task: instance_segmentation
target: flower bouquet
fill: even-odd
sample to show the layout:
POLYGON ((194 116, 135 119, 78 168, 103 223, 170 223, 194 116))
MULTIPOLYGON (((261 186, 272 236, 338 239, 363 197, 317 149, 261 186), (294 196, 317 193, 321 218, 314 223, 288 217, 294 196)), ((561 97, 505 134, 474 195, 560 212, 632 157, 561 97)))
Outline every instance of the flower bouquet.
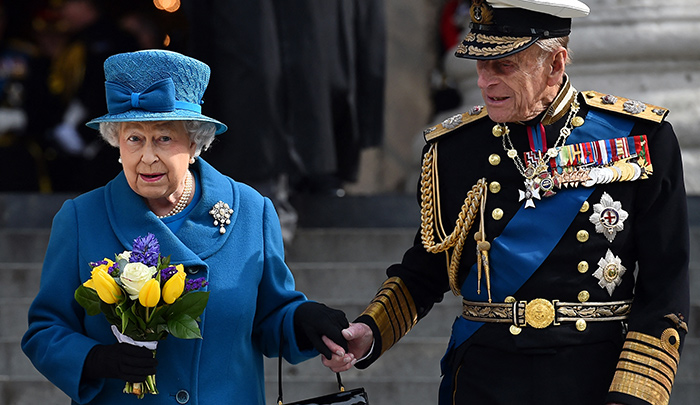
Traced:
MULTIPOLYGON (((133 244, 133 250, 116 254, 114 261, 106 258, 101 261, 89 263, 92 269, 91 278, 75 290, 75 299, 91 316, 104 313, 118 341, 149 348, 155 356, 157 342, 166 338, 168 334, 181 339, 202 338, 201 333, 197 322, 208 301, 208 292, 196 291, 207 284, 204 278, 186 280, 183 264, 171 265, 169 256, 165 257, 161 256, 159 242, 154 235, 149 233, 146 237, 138 237, 133 244)), ((127 382, 124 391, 142 398, 148 393, 157 394, 155 375, 150 375, 143 384, 127 382)))

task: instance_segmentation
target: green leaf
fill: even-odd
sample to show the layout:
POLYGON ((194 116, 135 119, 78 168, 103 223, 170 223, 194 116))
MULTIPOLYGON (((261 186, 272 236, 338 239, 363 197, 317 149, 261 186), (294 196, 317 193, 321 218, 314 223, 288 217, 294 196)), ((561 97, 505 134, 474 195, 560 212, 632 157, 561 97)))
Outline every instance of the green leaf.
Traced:
POLYGON ((171 305, 169 311, 165 317, 169 319, 177 318, 180 315, 186 315, 194 319, 202 314, 207 304, 209 296, 209 291, 198 291, 196 292, 190 292, 179 298, 171 305))
POLYGON ((160 271, 161 270, 168 267, 170 264, 170 255, 169 255, 165 257, 160 256, 159 258, 159 262, 157 267, 160 271))
POLYGON ((202 338, 199 327, 195 319, 185 314, 181 314, 181 315, 173 318, 168 321, 168 328, 170 333, 175 337, 182 339, 189 339, 202 338))
POLYGON ((81 284, 76 290, 74 296, 77 302, 85 309, 87 314, 91 316, 96 315, 100 313, 100 303, 101 301, 96 291, 81 284))

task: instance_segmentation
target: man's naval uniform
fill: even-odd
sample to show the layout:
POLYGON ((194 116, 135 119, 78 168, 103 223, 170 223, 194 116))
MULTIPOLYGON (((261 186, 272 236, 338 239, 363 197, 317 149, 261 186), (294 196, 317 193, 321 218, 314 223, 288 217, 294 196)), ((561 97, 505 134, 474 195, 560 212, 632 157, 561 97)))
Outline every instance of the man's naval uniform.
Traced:
POLYGON ((464 296, 464 313, 455 320, 448 350, 442 362, 444 378, 440 390, 440 404, 603 404, 611 401, 627 404, 667 404, 687 329, 685 318, 689 312, 688 269, 689 243, 686 201, 679 145, 671 125, 664 120, 668 110, 632 100, 591 91, 576 92, 567 80, 551 107, 532 122, 498 125, 478 106, 425 131, 424 161, 419 196, 422 206, 422 228, 401 262, 387 269, 388 278, 358 320, 371 326, 376 340, 370 355, 356 366, 366 368, 410 330, 451 288, 448 268, 456 250, 454 246, 444 252, 428 253, 424 240, 433 235, 433 245, 446 241, 462 218, 475 218, 463 245, 457 273, 452 271, 453 287, 464 296), (521 174, 505 149, 516 149, 524 163, 534 134, 545 133, 548 147, 556 144, 563 126, 574 127, 563 149, 569 156, 543 160, 562 172, 601 167, 607 175, 585 176, 577 182, 560 177, 550 177, 559 187, 548 188, 548 183, 539 183, 538 198, 528 191, 521 174), (480 242, 488 242, 479 282, 475 233, 480 242), (487 189, 485 204, 474 197, 487 189), (502 138, 506 126, 512 146, 502 138), (580 108, 574 116, 568 114, 577 104, 580 108))

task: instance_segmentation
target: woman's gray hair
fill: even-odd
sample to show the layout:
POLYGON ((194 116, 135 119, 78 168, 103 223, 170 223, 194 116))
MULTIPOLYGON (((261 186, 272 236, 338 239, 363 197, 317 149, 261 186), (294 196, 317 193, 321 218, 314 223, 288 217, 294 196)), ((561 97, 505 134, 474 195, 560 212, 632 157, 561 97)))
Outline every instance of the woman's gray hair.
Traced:
MULTIPOLYGON (((183 120, 185 128, 188 134, 190 140, 196 144, 195 157, 200 155, 202 151, 206 151, 212 143, 215 137, 216 127, 214 123, 204 121, 190 120, 183 120)), ((102 122, 99 127, 99 131, 102 138, 112 146, 119 147, 119 131, 121 122, 102 122)))
POLYGON ((560 48, 558 47, 564 47, 567 51, 567 58, 565 62, 568 66, 572 61, 571 52, 568 47, 570 36, 565 36, 563 37, 549 38, 537 40, 535 43, 543 52, 540 56, 540 62, 544 62, 545 57, 560 48))

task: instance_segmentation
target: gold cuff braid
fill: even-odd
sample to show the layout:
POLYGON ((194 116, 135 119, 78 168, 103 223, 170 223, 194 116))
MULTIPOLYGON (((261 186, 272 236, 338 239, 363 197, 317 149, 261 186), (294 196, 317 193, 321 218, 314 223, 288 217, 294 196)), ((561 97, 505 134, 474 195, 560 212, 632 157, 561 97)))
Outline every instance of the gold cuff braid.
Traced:
POLYGON ((362 314, 370 316, 375 322, 379 329, 381 337, 381 352, 382 354, 396 343, 402 337, 416 324, 418 319, 415 305, 411 296, 407 288, 401 279, 397 277, 393 277, 388 279, 383 283, 375 297, 362 314))
POLYGON ((670 328, 664 331, 660 339, 637 332, 629 332, 624 345, 610 389, 611 392, 618 392, 630 395, 644 400, 653 405, 668 404, 680 357, 678 350, 680 343, 680 337, 676 329, 670 328))

